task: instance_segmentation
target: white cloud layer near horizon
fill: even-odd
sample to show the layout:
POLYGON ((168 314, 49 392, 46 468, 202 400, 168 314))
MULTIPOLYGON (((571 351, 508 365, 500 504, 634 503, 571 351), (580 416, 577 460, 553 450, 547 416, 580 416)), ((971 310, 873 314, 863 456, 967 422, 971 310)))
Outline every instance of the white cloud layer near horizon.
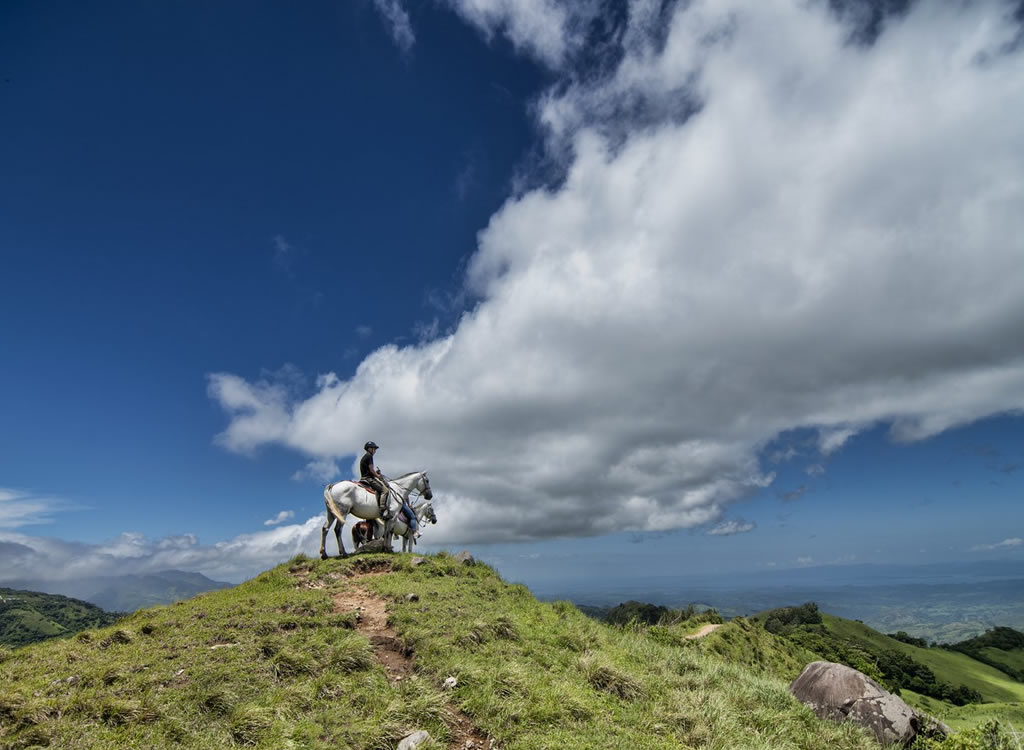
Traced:
MULTIPOLYGON (((393 472, 428 468, 440 502, 460 516, 453 541, 490 542, 690 527, 720 521, 730 505, 774 481, 760 454, 779 434, 796 429, 817 430, 819 455, 827 456, 870 425, 888 424, 895 440, 915 441, 994 414, 1024 412, 1024 71, 1010 2, 919 3, 888 23, 872 45, 851 44, 850 29, 822 4, 788 0, 695 0, 672 9, 665 35, 651 32, 652 3, 633 1, 620 64, 601 80, 560 79, 535 105, 551 154, 566 154, 565 181, 510 197, 482 231, 464 283, 478 301, 449 335, 407 346, 384 345, 365 358, 350 378, 321 374, 312 395, 299 397, 282 385, 225 372, 209 375, 209 394, 229 416, 219 444, 243 454, 274 443, 295 450, 310 467, 329 466, 372 438, 382 445, 377 461, 393 472)), ((525 28, 543 16, 560 36, 531 51, 553 67, 576 41, 571 23, 550 21, 569 7, 550 0, 527 3, 451 1, 458 12, 488 33, 525 28)))
POLYGON ((315 555, 318 551, 322 516, 316 516, 300 524, 281 525, 271 529, 237 536, 232 539, 205 545, 192 533, 152 540, 141 533, 126 532, 107 542, 93 544, 24 534, 0 530, 0 586, 19 581, 61 581, 92 577, 151 573, 171 569, 201 572, 211 578, 235 583, 255 575, 299 554, 315 555))
MULTIPOLYGON (((58 582, 84 578, 154 573, 171 569, 199 572, 213 579, 236 583, 256 575, 298 555, 318 556, 324 514, 319 514, 299 523, 284 523, 294 518, 294 511, 282 511, 264 523, 265 529, 204 545, 195 534, 183 534, 153 539, 139 532, 125 532, 114 538, 100 543, 90 543, 26 534, 0 527, 0 587, 19 582, 58 582)), ((420 544, 420 551, 436 551, 457 540, 458 523, 454 515, 439 511, 440 518, 437 525, 429 525, 420 544)), ((333 532, 328 535, 326 551, 332 557, 339 554, 333 532)), ((351 523, 343 531, 347 551, 352 552, 351 523)), ((0 498, 8 490, 0 490, 0 498)))
POLYGON ((1024 539, 1017 537, 1007 538, 1000 542, 988 544, 979 544, 972 547, 971 551, 987 551, 1018 548, 1024 545, 1024 539))

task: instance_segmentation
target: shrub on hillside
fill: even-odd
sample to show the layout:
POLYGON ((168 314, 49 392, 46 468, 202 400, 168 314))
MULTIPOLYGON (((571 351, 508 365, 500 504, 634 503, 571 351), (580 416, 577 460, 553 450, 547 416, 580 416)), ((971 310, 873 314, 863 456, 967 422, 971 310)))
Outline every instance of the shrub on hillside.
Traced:
POLYGON ((670 611, 665 607, 631 600, 618 605, 609 611, 606 619, 610 623, 618 625, 626 625, 632 622, 637 622, 649 625, 657 624, 661 618, 670 611))
POLYGON ((912 750, 1019 750, 1020 746, 1017 741, 1010 733, 1006 731, 998 721, 990 721, 982 726, 957 732, 944 739, 927 738, 921 737, 914 744, 912 750))
POLYGON ((888 634, 889 637, 902 642, 922 648, 929 648, 928 642, 924 639, 911 636, 904 631, 899 631, 895 633, 888 634))
POLYGON ((795 628, 806 625, 819 625, 823 622, 817 604, 812 601, 799 606, 778 608, 765 613, 758 619, 763 619, 765 629, 776 635, 786 635, 795 628))
POLYGON ((657 624, 664 626, 678 625, 683 623, 696 624, 724 624, 724 619, 714 608, 708 608, 701 611, 695 605, 691 604, 684 609, 670 609, 661 617, 657 624))
POLYGON ((967 647, 975 649, 989 647, 1003 650, 1024 649, 1024 633, 1008 627, 999 627, 993 628, 978 636, 950 646, 955 649, 967 647))

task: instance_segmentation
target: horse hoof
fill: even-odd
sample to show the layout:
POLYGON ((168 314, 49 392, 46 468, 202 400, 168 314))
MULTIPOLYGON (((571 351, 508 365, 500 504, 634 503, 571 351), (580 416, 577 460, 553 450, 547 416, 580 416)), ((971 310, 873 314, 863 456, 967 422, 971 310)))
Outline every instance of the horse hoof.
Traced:
POLYGON ((323 551, 320 555, 320 559, 322 560, 326 560, 328 559, 328 555, 324 552, 323 551))
POLYGON ((338 557, 340 559, 347 559, 349 556, 349 554, 339 554, 338 557))

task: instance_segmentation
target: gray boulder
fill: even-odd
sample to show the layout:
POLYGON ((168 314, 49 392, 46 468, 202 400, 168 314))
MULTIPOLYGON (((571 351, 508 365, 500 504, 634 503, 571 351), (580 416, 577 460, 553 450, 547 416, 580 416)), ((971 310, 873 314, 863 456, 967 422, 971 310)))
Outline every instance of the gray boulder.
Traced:
POLYGON ((901 699, 884 689, 876 682, 862 673, 845 665, 820 661, 808 664, 790 687, 790 692, 820 718, 838 721, 851 721, 871 731, 882 745, 898 743, 909 747, 922 727, 921 717, 901 699))
POLYGON ((424 730, 420 730, 404 738, 398 745, 397 750, 414 750, 424 743, 431 739, 429 733, 424 730))
POLYGON ((383 538, 378 538, 367 542, 360 546, 353 554, 372 554, 389 553, 393 551, 383 538))
POLYGON ((465 565, 471 565, 475 563, 475 559, 466 549, 455 555, 455 560, 465 565))

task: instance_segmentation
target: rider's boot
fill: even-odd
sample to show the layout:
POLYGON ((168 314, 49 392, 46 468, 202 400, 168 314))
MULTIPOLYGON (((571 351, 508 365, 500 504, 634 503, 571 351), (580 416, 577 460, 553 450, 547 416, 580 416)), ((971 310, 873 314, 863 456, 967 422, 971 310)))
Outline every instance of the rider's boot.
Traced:
POLYGON ((389 519, 389 509, 387 503, 382 503, 382 494, 379 490, 376 493, 376 498, 381 518, 385 520, 389 519))

